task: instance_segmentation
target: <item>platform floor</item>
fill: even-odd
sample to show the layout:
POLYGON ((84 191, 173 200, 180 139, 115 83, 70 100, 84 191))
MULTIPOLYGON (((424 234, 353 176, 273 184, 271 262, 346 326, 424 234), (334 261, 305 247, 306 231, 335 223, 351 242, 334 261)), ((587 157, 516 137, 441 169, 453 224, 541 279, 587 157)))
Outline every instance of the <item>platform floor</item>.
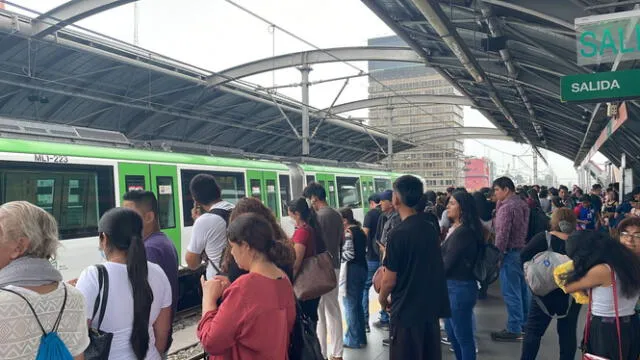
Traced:
MULTIPOLYGON (((478 301, 475 310, 477 325, 478 359, 504 360, 520 359, 521 343, 499 343, 491 341, 490 332, 504 329, 506 322, 506 310, 499 289, 499 284, 495 282, 490 289, 488 299, 478 301)), ((382 346, 382 339, 387 336, 388 332, 379 330, 372 327, 371 331, 368 335, 368 346, 363 349, 345 349, 344 360, 383 360, 389 357, 388 348, 382 346)), ((537 359, 546 360, 559 359, 559 349, 555 321, 553 321, 542 339, 541 347, 537 359)), ((370 307, 374 315, 370 321, 377 321, 377 311, 379 307, 377 303, 377 297, 373 297, 373 292, 370 301, 370 307)), ((454 354, 448 350, 448 346, 441 345, 444 360, 455 360, 454 354)), ((578 328, 583 329, 586 310, 583 306, 578 328)), ((580 330, 578 330, 578 342, 582 338, 580 330)), ((579 351, 576 355, 576 359, 580 358, 579 351)))

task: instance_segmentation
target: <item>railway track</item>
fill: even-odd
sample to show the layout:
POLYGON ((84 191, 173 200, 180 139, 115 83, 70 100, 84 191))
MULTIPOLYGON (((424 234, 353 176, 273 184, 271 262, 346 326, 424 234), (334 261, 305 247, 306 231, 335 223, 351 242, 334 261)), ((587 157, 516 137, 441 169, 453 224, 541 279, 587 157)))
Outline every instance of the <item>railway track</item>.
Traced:
POLYGON ((192 344, 182 348, 168 355, 167 360, 196 360, 205 359, 206 355, 204 351, 198 341, 192 344))

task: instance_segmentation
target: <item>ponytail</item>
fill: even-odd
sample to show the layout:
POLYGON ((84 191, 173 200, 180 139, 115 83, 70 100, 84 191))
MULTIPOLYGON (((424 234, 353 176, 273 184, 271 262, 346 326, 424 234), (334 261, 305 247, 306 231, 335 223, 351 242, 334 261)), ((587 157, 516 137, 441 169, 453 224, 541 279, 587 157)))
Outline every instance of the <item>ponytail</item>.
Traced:
POLYGON ((142 360, 146 357, 149 346, 149 322, 151 307, 153 300, 153 293, 148 281, 148 270, 146 254, 142 239, 139 235, 132 235, 127 254, 127 267, 128 275, 132 289, 134 314, 130 343, 138 360, 142 360))

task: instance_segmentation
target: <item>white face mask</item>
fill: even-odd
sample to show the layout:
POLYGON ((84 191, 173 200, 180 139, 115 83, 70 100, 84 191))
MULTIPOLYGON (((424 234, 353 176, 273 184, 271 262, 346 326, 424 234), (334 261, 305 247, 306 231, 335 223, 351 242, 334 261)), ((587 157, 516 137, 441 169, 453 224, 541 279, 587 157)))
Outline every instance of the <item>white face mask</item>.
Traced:
POLYGON ((309 208, 312 208, 313 204, 311 199, 306 199, 307 204, 309 208))

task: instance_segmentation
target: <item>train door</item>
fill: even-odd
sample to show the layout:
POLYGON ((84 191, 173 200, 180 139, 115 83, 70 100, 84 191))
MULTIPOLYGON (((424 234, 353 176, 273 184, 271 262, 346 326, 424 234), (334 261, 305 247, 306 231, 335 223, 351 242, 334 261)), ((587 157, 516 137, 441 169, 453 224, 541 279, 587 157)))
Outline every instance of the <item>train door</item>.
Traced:
POLYGON ((158 203, 158 218, 161 230, 173 241, 177 249, 181 249, 181 238, 179 210, 179 200, 177 194, 177 167, 166 165, 156 165, 129 163, 119 163, 120 201, 125 192, 139 190, 145 190, 153 192, 156 196, 158 203))
POLYGON ((248 190, 248 196, 256 198, 262 201, 267 207, 271 209, 277 218, 280 218, 279 198, 278 177, 277 172, 265 171, 247 170, 248 190))
POLYGON ((317 173, 316 176, 316 181, 322 185, 325 189, 327 197, 327 202, 330 207, 336 208, 337 202, 335 180, 335 176, 330 174, 325 174, 317 173))
POLYGON ((373 177, 371 176, 361 176, 361 182, 363 197, 363 206, 365 214, 368 211, 369 207, 369 203, 368 199, 373 193, 374 195, 373 177))

